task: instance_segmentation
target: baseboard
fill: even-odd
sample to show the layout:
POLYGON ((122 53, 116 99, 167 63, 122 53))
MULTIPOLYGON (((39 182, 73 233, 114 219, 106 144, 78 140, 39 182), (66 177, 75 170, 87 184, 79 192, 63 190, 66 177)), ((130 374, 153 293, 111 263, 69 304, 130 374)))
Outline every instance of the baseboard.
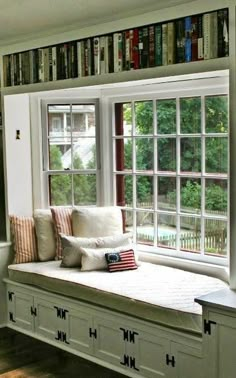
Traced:
POLYGON ((2 323, 4 324, 0 324, 0 328, 6 328, 7 327, 7 323, 2 323))

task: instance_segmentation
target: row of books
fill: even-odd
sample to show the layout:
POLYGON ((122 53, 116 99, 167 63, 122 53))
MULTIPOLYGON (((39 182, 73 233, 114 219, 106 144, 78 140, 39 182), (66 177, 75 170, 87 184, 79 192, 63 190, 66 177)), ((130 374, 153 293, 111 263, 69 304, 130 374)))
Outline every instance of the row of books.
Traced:
POLYGON ((98 36, 37 49, 6 55, 3 60, 4 68, 4 86, 10 86, 51 81, 117 72, 167 65, 228 56, 229 50, 228 9, 222 9, 212 12, 190 16, 168 22, 149 25, 113 33, 108 35, 98 36))

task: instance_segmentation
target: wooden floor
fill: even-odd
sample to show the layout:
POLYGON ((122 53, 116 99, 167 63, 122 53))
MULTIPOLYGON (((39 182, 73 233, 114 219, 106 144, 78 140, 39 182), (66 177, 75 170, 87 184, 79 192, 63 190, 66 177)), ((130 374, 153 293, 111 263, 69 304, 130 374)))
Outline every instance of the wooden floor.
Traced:
POLYGON ((3 378, 36 378, 40 377, 47 378, 59 377, 64 378, 124 378, 124 376, 78 357, 42 342, 7 328, 0 328, 0 377, 3 378))

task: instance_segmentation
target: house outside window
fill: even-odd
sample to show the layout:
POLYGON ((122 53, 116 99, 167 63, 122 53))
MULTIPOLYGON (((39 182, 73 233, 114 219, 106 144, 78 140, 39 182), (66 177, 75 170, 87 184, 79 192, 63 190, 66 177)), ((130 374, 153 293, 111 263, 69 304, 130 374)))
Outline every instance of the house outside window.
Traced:
POLYGON ((97 155, 96 138, 98 125, 97 118, 97 103, 93 101, 89 102, 73 103, 72 102, 47 104, 46 108, 48 121, 44 133, 44 155, 46 158, 44 162, 45 171, 47 175, 47 187, 49 202, 50 205, 96 205, 97 199, 97 192, 96 188, 97 176, 97 155))

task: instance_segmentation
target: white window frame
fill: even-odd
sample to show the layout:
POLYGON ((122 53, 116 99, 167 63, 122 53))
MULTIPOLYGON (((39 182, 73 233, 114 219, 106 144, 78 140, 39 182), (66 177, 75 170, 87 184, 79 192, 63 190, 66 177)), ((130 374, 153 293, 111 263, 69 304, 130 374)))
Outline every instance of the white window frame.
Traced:
MULTIPOLYGON (((204 85, 204 81, 199 80, 200 85, 193 81, 186 82, 181 84, 182 88, 179 84, 174 91, 173 83, 165 83, 162 85, 150 85, 150 93, 147 89, 144 94, 138 94, 138 91, 143 92, 142 88, 135 88, 132 90, 128 89, 130 93, 125 95, 120 94, 113 97, 111 94, 109 100, 112 111, 112 134, 113 144, 112 142, 113 150, 113 168, 112 172, 113 178, 113 191, 114 205, 116 202, 116 191, 115 176, 117 172, 115 169, 116 166, 115 161, 115 150, 114 146, 115 140, 115 122, 114 109, 116 103, 128 103, 138 101, 153 100, 162 99, 185 97, 189 97, 221 95, 229 95, 229 90, 228 85, 221 84, 221 81, 217 82, 217 78, 208 78, 204 85), (171 90, 167 90, 169 86, 171 90)), ((230 238, 229 217, 229 169, 227 182, 228 184, 228 211, 227 217, 223 217, 221 218, 227 222, 227 258, 216 257, 209 255, 205 255, 202 253, 179 252, 170 249, 154 246, 154 247, 142 244, 138 244, 138 250, 152 255, 160 255, 168 257, 180 258, 186 260, 225 266, 229 266, 229 242, 230 238)), ((143 209, 146 213, 150 211, 147 209, 143 209)), ((154 193, 158 189, 154 187, 154 193)), ((229 160, 229 149, 228 151, 228 162, 229 160)), ((204 117, 204 113, 202 111, 202 117, 204 117)), ((135 192, 134 194, 134 203, 135 201, 135 192)), ((128 210, 125 206, 123 209, 128 210)), ((154 228, 154 234, 156 231, 154 228)), ((135 234, 134 237, 134 242, 135 241, 135 234)), ((202 204, 203 209, 204 204, 202 204)), ((134 219, 134 224, 136 223, 134 219)))
MULTIPOLYGON (((99 205, 101 201, 100 199, 101 195, 100 184, 101 167, 100 158, 100 119, 99 100, 96 98, 88 98, 84 99, 82 98, 78 99, 67 97, 59 98, 52 98, 45 100, 41 100, 42 127, 42 155, 43 163, 42 161, 43 173, 43 180, 44 198, 47 198, 48 207, 50 202, 49 197, 50 197, 49 188, 49 176, 56 175, 65 175, 78 174, 84 175, 92 173, 96 175, 96 191, 97 205, 99 205), (93 169, 81 169, 59 170, 49 170, 49 159, 48 136, 48 106, 53 105, 68 105, 72 108, 72 105, 85 105, 87 104, 91 104, 95 106, 95 115, 96 133, 95 138, 96 142, 96 167, 93 169)), ((73 201, 74 197, 72 194, 72 208, 75 205, 73 201)), ((72 192, 73 194, 73 184, 72 186, 72 192)))

